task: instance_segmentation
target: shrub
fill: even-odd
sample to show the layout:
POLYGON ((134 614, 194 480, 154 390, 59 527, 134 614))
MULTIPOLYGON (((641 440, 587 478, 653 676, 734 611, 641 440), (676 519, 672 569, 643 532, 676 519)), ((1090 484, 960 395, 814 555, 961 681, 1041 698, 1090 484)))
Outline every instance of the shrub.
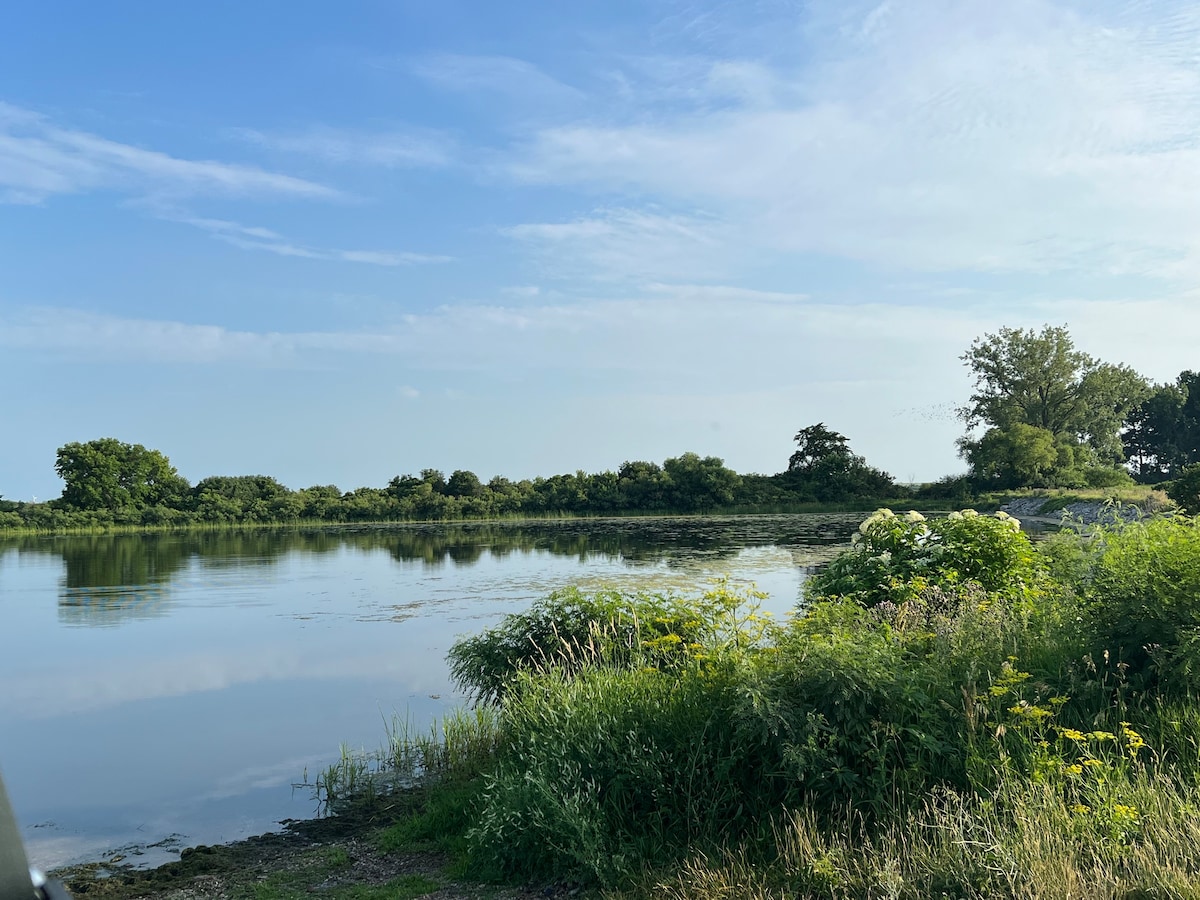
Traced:
POLYGON ((676 668, 695 658, 762 643, 770 627, 769 617, 759 615, 758 603, 766 596, 758 592, 737 590, 724 580, 699 597, 686 599, 667 594, 625 593, 607 589, 586 595, 574 587, 559 591, 534 604, 524 613, 506 616, 499 625, 476 636, 458 640, 448 653, 452 679, 478 702, 499 702, 520 673, 553 670, 572 675, 589 668, 676 668))
POLYGON ((1189 515, 1200 515, 1200 464, 1186 467, 1177 479, 1170 483, 1167 489, 1168 496, 1173 500, 1189 515))
POLYGON ((1195 689, 1200 675, 1200 519, 1160 518, 1123 525, 1111 525, 1097 533, 1098 551, 1085 592, 1096 655, 1107 655, 1126 672, 1140 690, 1156 684, 1167 691, 1195 689))
POLYGON ((863 522, 850 550, 840 555, 808 582, 807 593, 812 598, 845 597, 867 607, 885 602, 902 603, 917 598, 930 586, 951 594, 971 584, 1009 599, 1033 600, 1042 586, 1043 567, 1028 537, 1021 531, 1019 522, 1001 511, 994 516, 981 516, 972 509, 928 521, 916 511, 901 517, 884 508, 863 522))

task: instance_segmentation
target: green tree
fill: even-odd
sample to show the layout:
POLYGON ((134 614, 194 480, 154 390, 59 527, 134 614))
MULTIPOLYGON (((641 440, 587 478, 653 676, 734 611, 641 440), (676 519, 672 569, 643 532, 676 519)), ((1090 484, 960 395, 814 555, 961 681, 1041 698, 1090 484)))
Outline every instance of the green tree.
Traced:
POLYGON ((857 498, 885 498, 895 494, 895 482, 889 474, 868 465, 864 457, 853 453, 845 436, 828 428, 822 423, 802 428, 795 436, 797 450, 790 456, 787 472, 782 476, 788 486, 800 499, 833 502, 857 498))
POLYGON ((664 509, 667 503, 667 492, 669 481, 662 469, 657 463, 645 461, 625 461, 618 469, 618 482, 623 508, 637 510, 664 509))
POLYGON ((702 458, 694 452, 687 452, 676 458, 664 460, 663 470, 670 483, 669 494, 671 507, 683 511, 707 510, 720 506, 726 506, 731 503, 741 480, 738 474, 725 466, 722 459, 710 456, 702 458))
POLYGON ((447 481, 445 491, 451 497, 480 497, 484 492, 484 487, 477 475, 473 472, 468 470, 455 470, 447 481))
POLYGON ((187 481, 180 476, 165 455, 142 445, 123 443, 111 437, 84 442, 71 442, 59 448, 56 455, 55 471, 65 483, 61 501, 66 507, 83 510, 139 510, 151 506, 176 506, 189 489, 187 481))
POLYGON ((1200 464, 1194 464, 1182 470, 1179 477, 1167 488, 1168 495, 1173 500, 1189 515, 1200 515, 1200 464))
POLYGON ((1054 483, 1054 475, 1060 467, 1059 451, 1053 434, 1045 429, 1021 423, 1016 423, 1006 428, 991 428, 977 441, 962 442, 963 454, 976 478, 987 486, 1005 489, 1027 486, 1044 487, 1054 483))
MULTIPOLYGON (((975 388, 967 404, 957 411, 970 429, 983 423, 1006 432, 1018 425, 1031 426, 1049 433, 1057 446, 1067 443, 1088 448, 1100 465, 1115 466, 1124 460, 1120 432, 1129 413, 1148 396, 1150 389, 1145 379, 1128 366, 1103 363, 1075 348, 1066 327, 1044 326, 1041 331, 1005 328, 977 339, 962 357, 972 374, 975 388)), ((960 451, 970 460, 974 442, 968 437, 960 441, 960 451)), ((1011 434, 1005 440, 1016 446, 1026 442, 1011 434)))
POLYGON ((1188 370, 1181 373, 1174 383, 1156 385, 1148 397, 1130 413, 1123 437, 1125 451, 1135 473, 1142 482, 1155 482, 1175 477, 1185 467, 1200 461, 1200 373, 1188 370))
POLYGON ((815 471, 819 468, 836 468, 850 465, 853 455, 849 448, 848 440, 844 435, 827 428, 822 422, 799 430, 793 439, 797 444, 797 450, 789 457, 788 471, 802 474, 815 471))
POLYGON ((1104 461, 1118 462, 1122 459, 1118 436, 1127 414, 1150 393, 1146 379, 1127 366, 1102 363, 1077 349, 1065 327, 1046 326, 1040 331, 1005 328, 977 339, 962 357, 974 377, 975 391, 959 413, 970 428, 982 423, 1004 428, 1020 423, 1044 429, 1056 437, 1066 435, 1093 448, 1104 461))

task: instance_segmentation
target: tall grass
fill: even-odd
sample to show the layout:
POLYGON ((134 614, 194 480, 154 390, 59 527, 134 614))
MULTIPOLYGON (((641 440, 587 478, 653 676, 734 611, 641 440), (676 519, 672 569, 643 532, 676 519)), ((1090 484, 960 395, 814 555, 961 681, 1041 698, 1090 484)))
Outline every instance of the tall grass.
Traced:
POLYGON ((306 772, 302 784, 311 788, 321 812, 337 812, 350 804, 367 805, 394 792, 437 781, 446 782, 466 780, 478 777, 490 767, 500 740, 498 709, 488 706, 478 706, 471 710, 453 709, 439 720, 434 720, 426 731, 418 730, 410 718, 396 715, 385 721, 386 739, 382 746, 373 750, 354 750, 343 744, 338 758, 309 781, 306 772))
POLYGON ((810 585, 806 602, 789 621, 776 622, 758 612, 760 596, 723 582, 695 598, 561 592, 453 649, 452 672, 480 703, 427 734, 392 736, 386 769, 472 786, 452 795, 460 810, 435 821, 478 869, 500 878, 576 880, 639 896, 687 898, 1200 897, 1200 666, 1200 520, 1174 518, 1103 527, 1089 535, 1065 533, 1035 549, 1009 518, 964 514, 938 523, 881 513, 865 521, 855 546, 810 585))

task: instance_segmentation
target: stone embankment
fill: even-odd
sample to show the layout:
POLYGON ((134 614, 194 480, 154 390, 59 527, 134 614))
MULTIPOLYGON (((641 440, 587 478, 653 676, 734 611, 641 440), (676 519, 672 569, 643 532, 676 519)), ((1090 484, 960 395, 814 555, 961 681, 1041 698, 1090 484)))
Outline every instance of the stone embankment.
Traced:
POLYGON ((1013 499, 1004 504, 1000 509, 1017 519, 1057 524, 1065 521, 1086 525, 1117 520, 1134 521, 1163 511, 1172 504, 1153 496, 1132 504, 1118 503, 1108 500, 1097 500, 1079 501, 1063 504, 1062 499, 1048 496, 1033 496, 1013 499))

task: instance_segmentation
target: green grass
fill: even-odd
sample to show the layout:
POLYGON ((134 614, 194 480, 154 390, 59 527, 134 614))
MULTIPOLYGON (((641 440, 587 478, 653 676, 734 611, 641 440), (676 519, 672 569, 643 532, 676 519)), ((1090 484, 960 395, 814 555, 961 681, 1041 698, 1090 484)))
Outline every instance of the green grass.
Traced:
MULTIPOLYGON (((412 900, 430 895, 442 889, 443 885, 423 875, 401 875, 385 883, 373 885, 355 884, 340 885, 320 889, 319 895, 330 900, 412 900)), ((252 894, 252 900, 299 900, 313 896, 314 890, 302 882, 297 883, 285 880, 269 880, 255 887, 252 894)))
POLYGON ((451 717, 426 735, 393 728, 386 764, 435 776, 412 795, 412 815, 378 834, 376 846, 388 854, 434 849, 452 853, 455 872, 519 883, 586 884, 625 897, 716 898, 1061 898, 1200 897, 1200 631, 1200 520, 1168 518, 1099 527, 1086 536, 1066 532, 1035 546, 1010 518, 964 515, 936 520, 880 513, 864 523, 857 541, 822 577, 810 580, 805 609, 786 623, 759 615, 755 596, 725 583, 690 599, 564 592, 456 647, 457 673, 466 686, 501 685, 476 712, 451 717))

